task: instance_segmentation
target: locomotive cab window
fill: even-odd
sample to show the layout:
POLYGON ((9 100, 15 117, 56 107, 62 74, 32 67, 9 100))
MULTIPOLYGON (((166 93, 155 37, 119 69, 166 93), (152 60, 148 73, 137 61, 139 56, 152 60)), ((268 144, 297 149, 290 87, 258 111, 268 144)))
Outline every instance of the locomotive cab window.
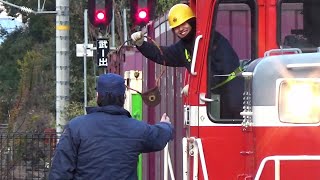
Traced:
POLYGON ((222 123, 238 123, 242 122, 242 117, 240 113, 243 109, 243 102, 244 80, 242 77, 238 76, 241 71, 242 65, 247 63, 252 59, 256 58, 256 17, 256 5, 255 0, 244 0, 240 1, 230 0, 219 0, 216 5, 212 21, 212 24, 208 54, 208 79, 208 95, 214 102, 207 103, 208 115, 212 121, 222 123))
POLYGON ((316 52, 318 47, 320 47, 320 0, 280 0, 278 5, 278 9, 279 13, 276 13, 279 15, 278 20, 278 41, 279 45, 285 48, 300 48, 304 52, 316 52))

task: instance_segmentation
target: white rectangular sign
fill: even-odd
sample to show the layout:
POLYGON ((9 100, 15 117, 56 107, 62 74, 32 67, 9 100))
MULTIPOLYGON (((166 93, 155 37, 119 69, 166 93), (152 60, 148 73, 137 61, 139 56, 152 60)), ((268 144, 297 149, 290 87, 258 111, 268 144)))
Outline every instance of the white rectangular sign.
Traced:
MULTIPOLYGON (((76 56, 79 57, 84 57, 85 53, 84 44, 76 44, 76 56)), ((87 57, 93 57, 93 44, 87 44, 87 48, 86 53, 87 53, 87 57)))

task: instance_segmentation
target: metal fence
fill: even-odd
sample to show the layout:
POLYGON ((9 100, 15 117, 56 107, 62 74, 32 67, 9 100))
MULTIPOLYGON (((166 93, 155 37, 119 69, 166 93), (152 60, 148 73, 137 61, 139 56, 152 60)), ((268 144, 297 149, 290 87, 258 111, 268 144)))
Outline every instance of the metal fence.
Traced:
POLYGON ((57 134, 53 131, 48 132, 40 133, 0 133, 0 180, 43 180, 47 179, 51 163, 51 161, 55 148, 57 140, 57 134))

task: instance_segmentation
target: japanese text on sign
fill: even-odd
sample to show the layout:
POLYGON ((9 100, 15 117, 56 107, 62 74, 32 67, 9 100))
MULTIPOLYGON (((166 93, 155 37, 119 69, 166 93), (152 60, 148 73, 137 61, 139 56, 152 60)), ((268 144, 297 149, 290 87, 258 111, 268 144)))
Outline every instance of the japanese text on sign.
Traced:
POLYGON ((107 56, 109 52, 109 41, 106 39, 98 39, 97 42, 97 56, 98 64, 99 68, 101 66, 108 66, 108 58, 107 56))

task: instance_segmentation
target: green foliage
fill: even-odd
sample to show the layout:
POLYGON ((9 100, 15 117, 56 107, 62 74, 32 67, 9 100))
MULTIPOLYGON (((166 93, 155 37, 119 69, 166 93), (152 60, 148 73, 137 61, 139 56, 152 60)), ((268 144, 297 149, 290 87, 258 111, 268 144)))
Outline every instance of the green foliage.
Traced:
POLYGON ((0 25, 0 37, 4 38, 7 34, 8 36, 8 31, 0 25))
MULTIPOLYGON (((22 15, 23 22, 27 24, 25 27, 16 30, 9 34, 0 28, 0 35, 6 35, 6 39, 0 46, 0 115, 0 123, 4 122, 8 122, 9 113, 16 113, 17 117, 13 123, 21 124, 30 129, 37 128, 40 122, 45 122, 43 126, 49 126, 53 124, 55 109, 56 74, 55 73, 56 67, 55 44, 56 40, 55 33, 55 14, 28 14, 16 8, 5 5, 5 7, 10 16, 16 17, 22 15), (23 124, 25 118, 28 122, 23 124)), ((83 43, 84 39, 83 26, 83 13, 85 8, 87 8, 87 0, 69 1, 70 7, 70 53, 70 104, 66 112, 69 119, 84 113, 83 110, 84 95, 83 58, 76 57, 76 44, 83 43)), ((87 91, 88 105, 95 106, 95 82, 97 73, 96 66, 96 62, 91 58, 87 58, 87 91)), ((123 23, 122 14, 124 8, 130 8, 127 0, 113 1, 115 9, 116 35, 116 41, 120 45, 123 41, 123 23)), ((177 0, 160 0, 156 2, 157 16, 161 16, 164 13, 174 4, 180 2, 177 0)), ((38 1, 13 0, 12 3, 30 8, 36 11, 38 8, 38 1)), ((44 4, 44 10, 55 11, 55 0, 46 0, 44 4)), ((94 43, 96 35, 96 30, 90 26, 89 31, 89 43, 94 43)))
POLYGON ((20 30, 15 31, 7 36, 7 39, 3 42, 1 47, 0 48, 0 75, 1 79, 0 80, 1 84, 0 91, 0 96, 7 94, 9 92, 15 92, 17 88, 17 86, 19 79, 19 75, 17 71, 17 59, 22 59, 22 56, 23 58, 25 52, 29 49, 32 43, 32 42, 31 38, 23 34, 22 33, 22 29, 18 29, 20 30))
POLYGON ((18 67, 17 60, 23 58, 26 51, 32 47, 33 42, 31 37, 24 33, 23 29, 18 29, 12 33, 8 34, 5 41, 1 44, 0 49, 0 96, 1 106, 0 111, 1 117, 0 122, 4 123, 8 122, 9 113, 16 103, 16 99, 18 95, 20 76, 18 72, 18 67))
POLYGON ((18 60, 19 72, 21 78, 20 79, 20 91, 26 90, 26 89, 30 91, 33 86, 33 82, 34 84, 36 80, 37 82, 40 74, 39 73, 40 69, 41 70, 39 66, 41 66, 41 61, 40 56, 37 52, 33 51, 28 51, 25 55, 23 59, 24 60, 18 60))
MULTIPOLYGON (((47 114, 54 111, 54 104, 48 102, 55 102, 55 61, 51 61, 55 58, 55 15, 42 15, 26 14, 13 7, 6 6, 8 14, 15 17, 22 13, 23 20, 27 25, 26 27, 18 29, 7 35, 5 40, 0 47, 0 94, 1 106, 0 110, 1 117, 0 121, 6 124, 9 120, 8 117, 10 117, 15 121, 23 120, 27 115, 35 109, 40 112, 48 112, 43 114, 47 114), (22 93, 29 92, 30 94, 26 95, 22 93), (8 93, 12 96, 7 96, 8 93)), ((37 1, 27 2, 20 0, 16 0, 14 4, 31 8, 35 11, 37 8, 37 1)), ((49 5, 52 6, 51 10, 54 10, 55 6, 55 0, 47 0, 45 8, 48 10, 49 5)), ((20 123, 18 122, 10 122, 13 123, 20 123)))
POLYGON ((21 60, 17 60, 17 67, 18 73, 20 77, 17 96, 15 104, 10 110, 10 116, 9 126, 11 130, 18 132, 25 130, 34 131, 42 131, 51 124, 50 120, 53 120, 48 115, 48 107, 44 105, 48 102, 54 101, 53 96, 48 96, 48 94, 53 94, 54 90, 50 86, 50 77, 42 70, 46 69, 46 63, 41 54, 34 50, 26 52, 25 56, 21 60), (11 129, 13 127, 13 124, 16 124, 15 129, 11 129), (48 120, 43 122, 43 119, 48 120))
POLYGON ((40 43, 44 43, 52 38, 54 38, 55 32, 55 16, 51 15, 46 15, 42 16, 36 15, 31 15, 29 21, 29 33, 28 31, 29 36, 33 37, 33 39, 35 39, 40 43))
MULTIPOLYGON (((71 120, 71 119, 81 115, 84 115, 84 105, 83 103, 72 101, 74 102, 71 102, 67 108, 67 114, 66 112, 67 120, 71 120)), ((89 101, 87 106, 91 107, 96 106, 96 100, 93 100, 89 101)))
POLYGON ((158 3, 157 6, 156 10, 157 14, 158 17, 163 15, 164 14, 174 5, 180 2, 180 0, 158 0, 157 3, 158 3))

